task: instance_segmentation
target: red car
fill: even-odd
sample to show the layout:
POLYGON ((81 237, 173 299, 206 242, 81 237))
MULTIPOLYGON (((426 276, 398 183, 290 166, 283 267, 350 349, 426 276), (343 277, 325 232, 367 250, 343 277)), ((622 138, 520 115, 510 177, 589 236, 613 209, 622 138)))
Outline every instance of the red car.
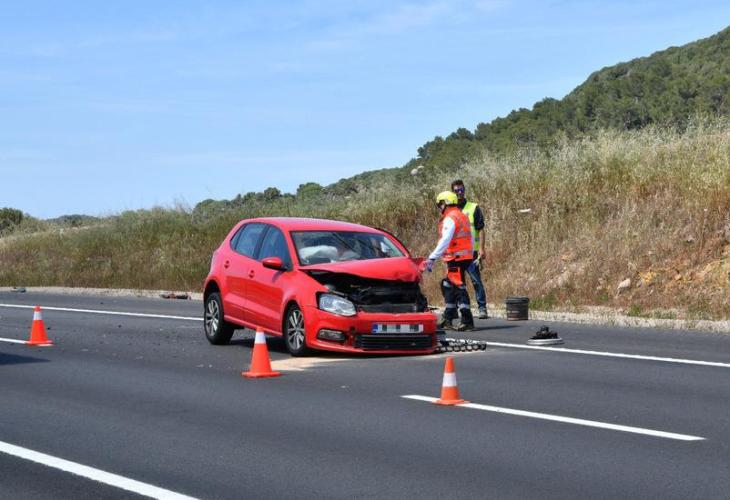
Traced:
POLYGON ((283 337, 288 351, 295 356, 305 355, 314 349, 348 352, 391 353, 431 353, 437 346, 436 319, 420 289, 419 259, 413 259, 403 244, 386 232, 360 225, 336 221, 301 218, 260 218, 240 221, 231 231, 213 255, 209 274, 205 282, 204 301, 204 328, 207 339, 214 344, 227 344, 236 328, 261 328, 267 333, 283 337))

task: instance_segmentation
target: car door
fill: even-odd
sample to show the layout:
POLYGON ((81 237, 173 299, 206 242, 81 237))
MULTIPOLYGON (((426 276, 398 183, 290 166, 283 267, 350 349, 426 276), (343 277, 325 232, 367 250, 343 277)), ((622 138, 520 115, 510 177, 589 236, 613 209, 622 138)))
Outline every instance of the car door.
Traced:
POLYGON ((261 237, 265 231, 267 225, 260 223, 249 223, 242 227, 237 234, 231 241, 232 251, 228 253, 223 264, 226 275, 226 286, 228 293, 224 298, 224 308, 227 317, 240 321, 247 322, 252 321, 246 313, 247 291, 247 287, 257 263, 255 259, 256 252, 261 242, 261 237))
POLYGON ((281 230, 273 226, 268 226, 257 255, 257 262, 253 265, 254 277, 250 279, 248 283, 247 294, 250 299, 247 303, 249 308, 248 313, 254 320, 258 324, 268 331, 275 332, 281 332, 281 319, 285 290, 290 280, 290 271, 293 266, 286 238, 281 230), (267 257, 279 257, 286 266, 289 271, 275 270, 264 267, 261 261, 267 257))

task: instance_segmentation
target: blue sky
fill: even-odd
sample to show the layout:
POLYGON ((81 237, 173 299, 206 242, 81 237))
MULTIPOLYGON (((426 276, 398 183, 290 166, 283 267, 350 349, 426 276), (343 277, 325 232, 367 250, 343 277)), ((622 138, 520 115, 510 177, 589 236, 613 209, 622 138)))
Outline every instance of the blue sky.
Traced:
POLYGON ((314 181, 324 184, 367 170, 401 165, 416 155, 416 148, 436 135, 445 135, 461 126, 470 128, 546 97, 562 97, 599 68, 710 35, 724 28, 730 19, 730 1, 522 1, 500 0, 399 2, 393 1, 113 1, 29 1, 0 3, 0 203, 43 218, 73 213, 100 215, 179 202, 192 205, 206 198, 225 198, 274 186, 292 193, 301 182, 314 181))

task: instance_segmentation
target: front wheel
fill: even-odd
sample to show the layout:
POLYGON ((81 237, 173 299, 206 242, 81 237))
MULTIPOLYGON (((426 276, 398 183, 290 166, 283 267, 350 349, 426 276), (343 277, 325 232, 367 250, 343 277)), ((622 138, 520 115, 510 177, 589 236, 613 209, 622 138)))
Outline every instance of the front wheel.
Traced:
POLYGON ((284 337, 286 348, 292 356, 305 356, 311 353, 311 349, 307 348, 303 313, 298 306, 294 305, 289 308, 285 319, 284 332, 284 337))
POLYGON ((229 343, 234 332, 234 326, 224 320, 224 315, 221 297, 219 293, 215 292, 207 296, 204 306, 204 329, 207 340, 212 344, 217 345, 224 345, 229 343))

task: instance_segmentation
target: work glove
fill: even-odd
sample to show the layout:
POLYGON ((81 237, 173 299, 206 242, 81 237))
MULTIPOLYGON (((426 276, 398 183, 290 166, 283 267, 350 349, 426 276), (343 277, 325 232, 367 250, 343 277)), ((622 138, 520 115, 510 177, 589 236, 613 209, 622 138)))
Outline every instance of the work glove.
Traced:
POLYGON ((429 271, 427 272, 432 272, 435 260, 433 259, 427 259, 425 263, 425 270, 429 271))

